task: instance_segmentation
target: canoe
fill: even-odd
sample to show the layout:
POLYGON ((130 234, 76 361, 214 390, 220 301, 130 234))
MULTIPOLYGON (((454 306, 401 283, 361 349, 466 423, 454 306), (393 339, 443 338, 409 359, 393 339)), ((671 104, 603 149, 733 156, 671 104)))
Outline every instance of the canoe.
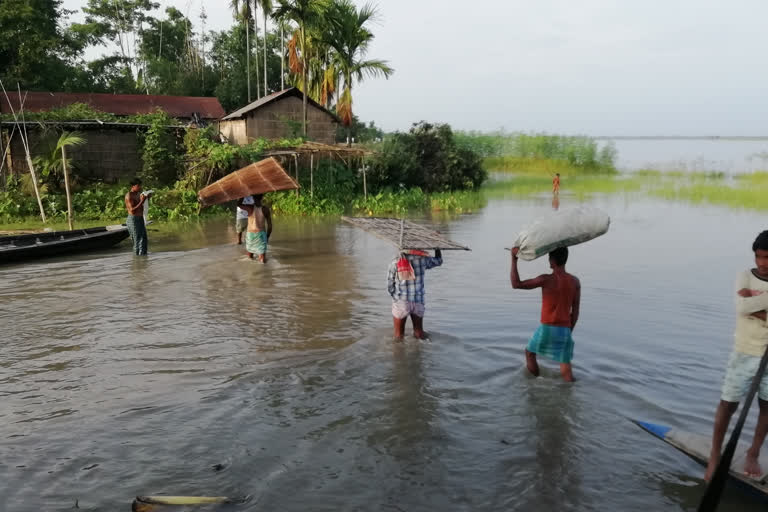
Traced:
POLYGON ((129 234, 126 225, 112 225, 107 226, 68 231, 57 231, 28 234, 13 235, 0 237, 0 264, 14 262, 18 262, 41 258, 105 249, 111 247, 128 238, 129 234))
MULTIPOLYGON (((667 443, 702 465, 706 466, 709 458, 711 443, 711 435, 706 435, 691 433, 652 423, 639 421, 633 421, 642 429, 667 443)), ((743 472, 745 455, 749 445, 744 442, 739 442, 729 473, 730 480, 740 486, 768 500, 768 455, 764 448, 759 461, 763 470, 761 478, 753 478, 746 476, 743 472)))

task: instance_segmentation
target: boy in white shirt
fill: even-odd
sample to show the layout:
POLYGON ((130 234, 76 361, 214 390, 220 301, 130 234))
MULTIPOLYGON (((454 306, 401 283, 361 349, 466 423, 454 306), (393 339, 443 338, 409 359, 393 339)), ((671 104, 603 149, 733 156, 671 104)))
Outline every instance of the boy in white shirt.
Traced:
MULTIPOLYGON (((766 321, 766 312, 768 308, 768 231, 762 231, 753 244, 756 268, 742 272, 738 277, 736 285, 736 303, 737 315, 734 348, 730 357, 724 380, 720 403, 716 411, 711 453, 706 473, 705 480, 709 480, 713 474, 721 455, 723 441, 732 415, 738 408, 739 402, 746 394, 757 372, 760 361, 768 345, 768 325, 766 321)), ((759 416, 752 444, 746 454, 744 473, 752 478, 761 478, 763 470, 758 461, 761 447, 768 433, 768 373, 761 380, 758 394, 759 416)))
MULTIPOLYGON (((242 244, 242 239, 243 233, 247 230, 248 224, 248 211, 238 206, 236 208, 236 221, 235 228, 237 235, 237 244, 240 245, 242 244)), ((242 199, 243 204, 248 205, 253 205, 254 203, 252 196, 247 196, 242 199)))

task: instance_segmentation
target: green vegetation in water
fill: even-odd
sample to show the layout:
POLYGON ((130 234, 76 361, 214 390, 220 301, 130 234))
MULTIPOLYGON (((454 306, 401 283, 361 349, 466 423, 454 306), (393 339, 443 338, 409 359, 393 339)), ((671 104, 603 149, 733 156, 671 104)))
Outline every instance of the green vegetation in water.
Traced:
POLYGON ((552 175, 556 173, 576 175, 616 174, 615 162, 616 158, 616 150, 612 144, 607 143, 600 147, 595 139, 585 136, 566 136, 542 134, 526 134, 522 133, 508 134, 501 132, 490 134, 471 132, 462 132, 457 135, 457 145, 470 149, 484 157, 484 166, 487 170, 519 173, 552 175))

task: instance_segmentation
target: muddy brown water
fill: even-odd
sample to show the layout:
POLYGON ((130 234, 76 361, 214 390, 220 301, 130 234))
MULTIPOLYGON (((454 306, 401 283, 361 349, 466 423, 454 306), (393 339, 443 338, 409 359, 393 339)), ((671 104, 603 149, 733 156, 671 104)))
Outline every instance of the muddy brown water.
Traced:
MULTIPOLYGON (((702 467, 632 425, 631 419, 647 420, 708 434, 733 336, 732 284, 737 272, 751 265, 750 242, 766 225, 762 215, 708 207, 695 207, 620 196, 592 200, 612 215, 612 229, 606 236, 572 250, 569 269, 583 281, 582 318, 575 332, 575 386, 560 382, 554 365, 546 365, 542 378, 531 378, 523 367, 522 348, 538 323, 539 293, 511 290, 508 255, 503 249, 526 221, 552 207, 548 197, 525 200, 493 199, 479 213, 431 220, 443 232, 474 249, 468 253, 446 253, 443 267, 428 271, 426 325, 432 340, 393 343, 385 276, 394 251, 386 243, 335 220, 277 219, 268 265, 247 262, 232 242, 232 222, 214 221, 164 236, 150 232, 150 257, 134 258, 126 245, 101 254, 0 268, 0 306, 3 336, 0 351, 0 511, 72 510, 129 510, 134 495, 160 494, 248 496, 246 503, 206 510, 573 510, 694 510, 702 491, 702 467)), ((728 489, 721 511, 759 511, 767 505, 737 490, 728 489)), ((524 277, 546 271, 545 261, 521 264, 524 277)), ((564 193, 561 208, 576 202, 564 193)))

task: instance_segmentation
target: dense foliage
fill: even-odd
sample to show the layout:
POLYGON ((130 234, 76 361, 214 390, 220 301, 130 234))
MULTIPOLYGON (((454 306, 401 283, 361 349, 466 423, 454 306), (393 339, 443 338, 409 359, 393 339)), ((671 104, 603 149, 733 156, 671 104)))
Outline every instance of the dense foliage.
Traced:
POLYGON ((206 29, 207 15, 203 7, 194 23, 190 16, 171 6, 160 11, 160 3, 150 0, 84 0, 82 23, 68 23, 68 17, 76 12, 64 9, 62 0, 1 0, 0 5, 0 79, 8 90, 15 91, 18 85, 22 90, 62 92, 84 92, 216 96, 228 112, 290 85, 300 86, 313 99, 337 112, 352 132, 352 87, 367 77, 389 76, 393 71, 386 61, 366 58, 374 35, 369 26, 376 20, 376 8, 369 3, 359 8, 349 0, 303 0, 249 1, 231 0, 222 4, 232 8, 233 23, 228 30, 212 31, 206 29), (96 48, 106 48, 106 53, 88 61, 96 48))
POLYGON ((371 161, 370 183, 375 187, 400 186, 407 188, 418 187, 427 192, 445 191, 478 188, 488 176, 481 164, 481 157, 470 148, 457 144, 450 126, 446 124, 433 124, 421 122, 416 124, 406 133, 397 132, 385 141, 371 161))

